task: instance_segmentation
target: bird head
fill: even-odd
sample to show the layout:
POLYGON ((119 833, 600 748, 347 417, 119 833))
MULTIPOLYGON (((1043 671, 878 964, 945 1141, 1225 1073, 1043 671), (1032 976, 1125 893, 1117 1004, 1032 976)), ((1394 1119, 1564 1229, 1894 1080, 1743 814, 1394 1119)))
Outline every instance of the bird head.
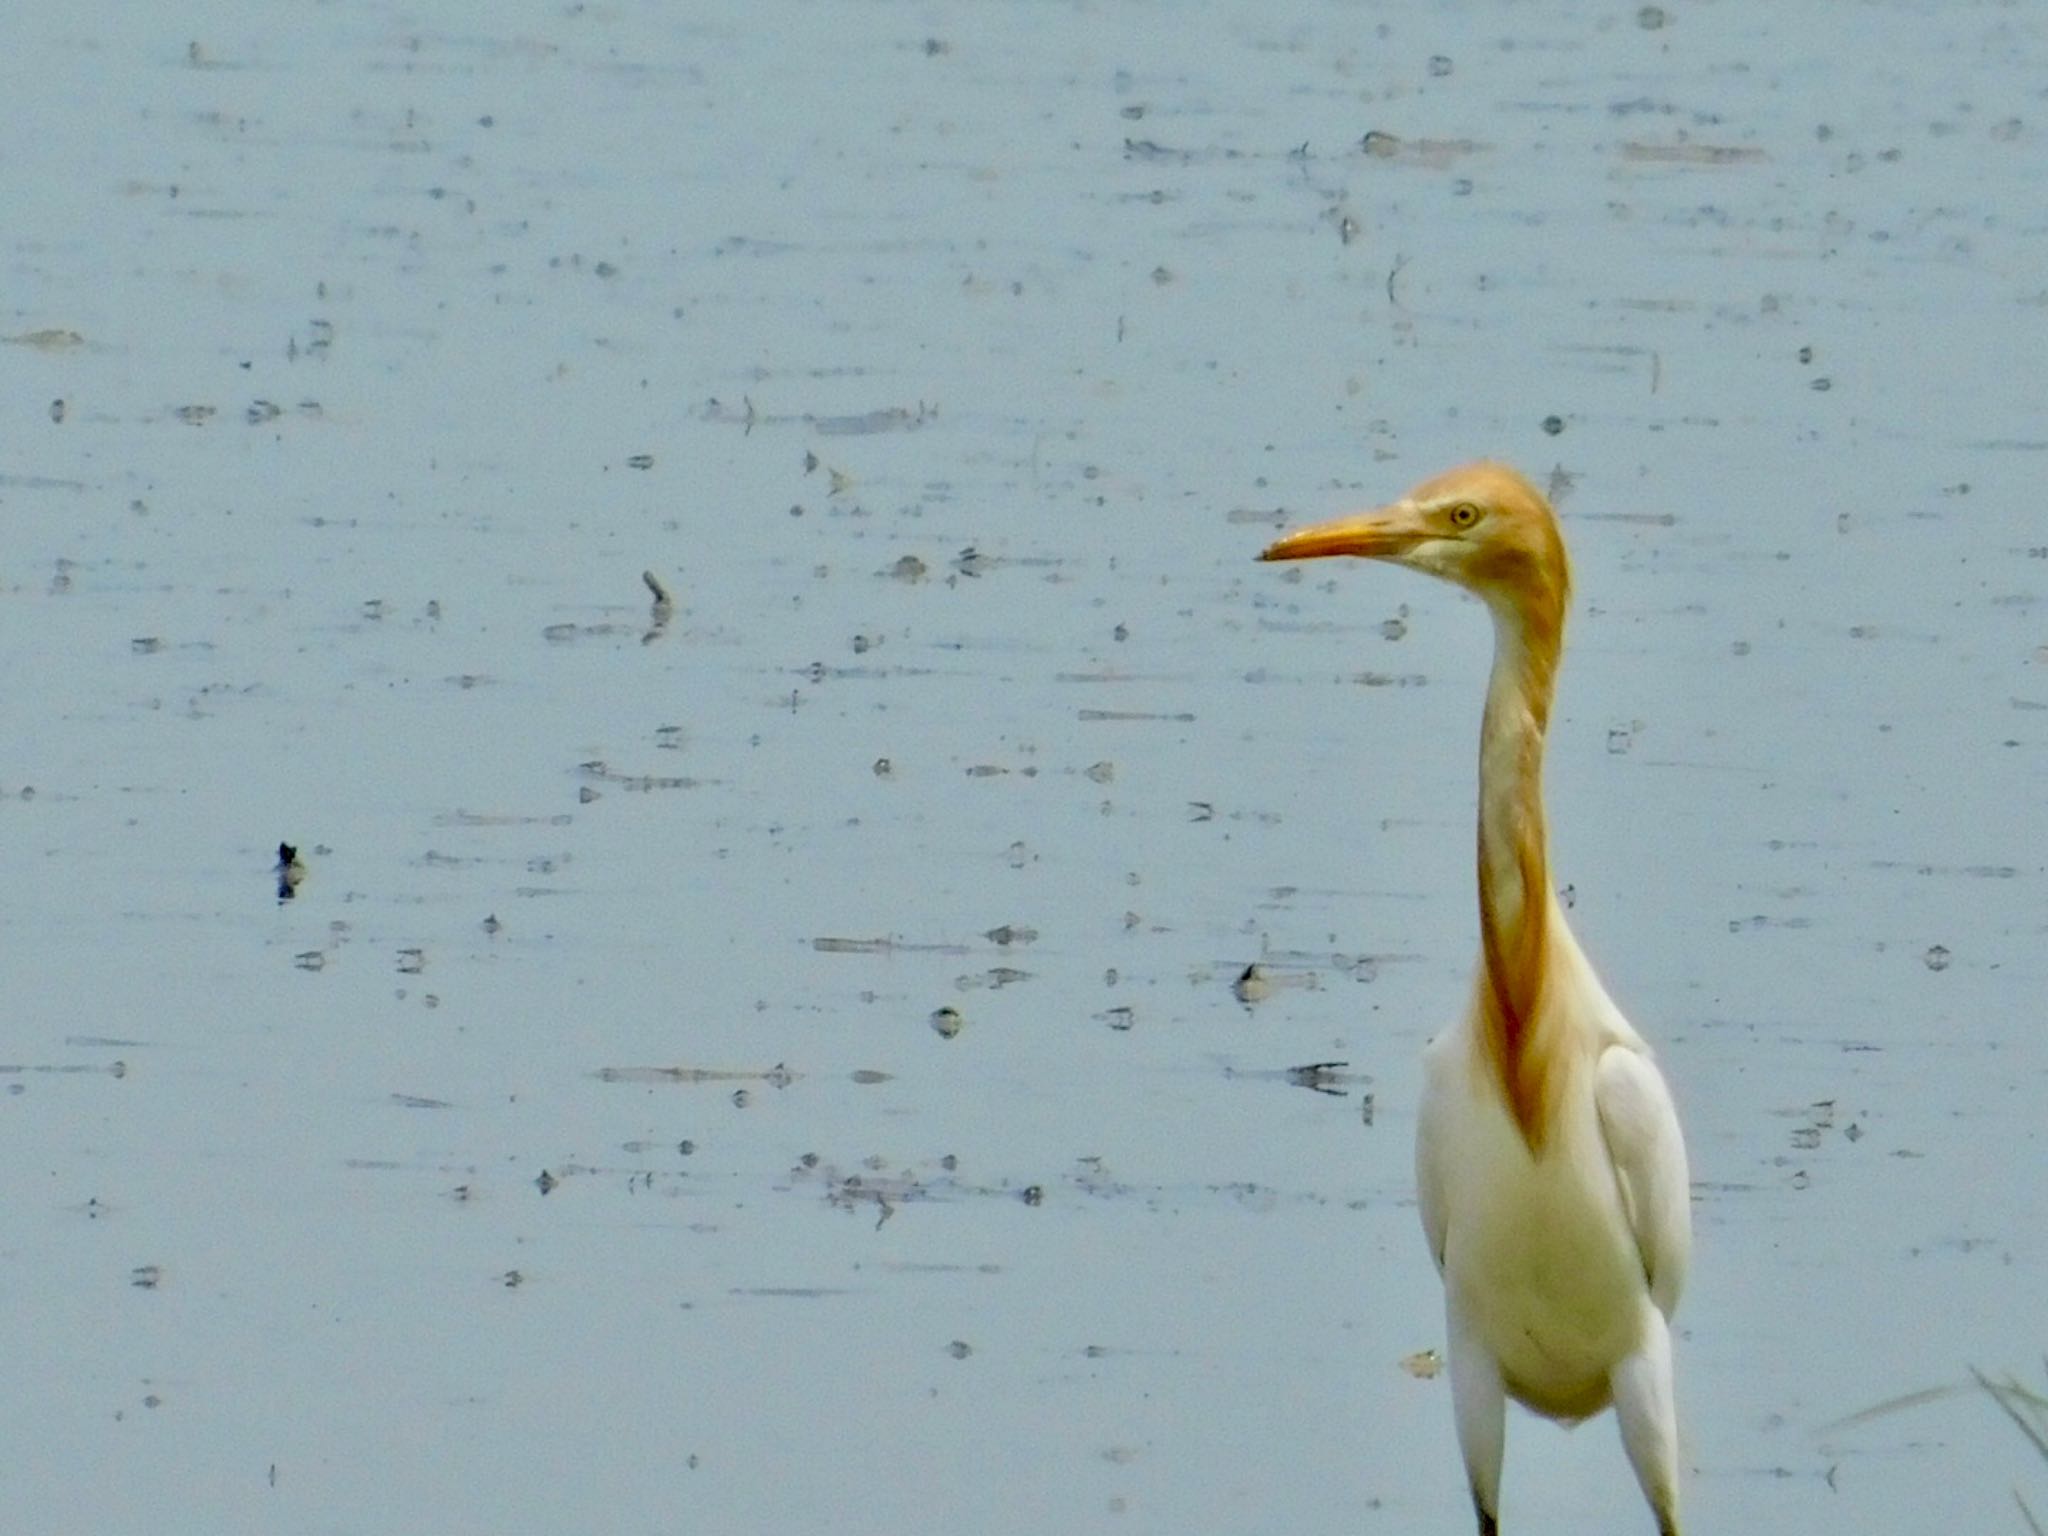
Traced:
POLYGON ((1461 585, 1487 601, 1496 612, 1560 622, 1569 590, 1569 565, 1560 531, 1545 495, 1507 464, 1481 460, 1455 468, 1418 485, 1400 499, 1375 511, 1342 517, 1287 533, 1263 550, 1261 560, 1275 561, 1351 555, 1403 565, 1461 585))

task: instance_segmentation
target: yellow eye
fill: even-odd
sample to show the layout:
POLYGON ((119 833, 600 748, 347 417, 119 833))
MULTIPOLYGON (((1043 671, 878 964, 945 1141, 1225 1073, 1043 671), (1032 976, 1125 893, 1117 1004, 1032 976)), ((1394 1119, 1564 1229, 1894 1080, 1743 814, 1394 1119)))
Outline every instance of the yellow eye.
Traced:
POLYGON ((1453 528, 1460 530, 1470 529, 1476 524, 1480 516, 1479 508, 1470 503, 1457 503, 1448 510, 1448 518, 1453 528))

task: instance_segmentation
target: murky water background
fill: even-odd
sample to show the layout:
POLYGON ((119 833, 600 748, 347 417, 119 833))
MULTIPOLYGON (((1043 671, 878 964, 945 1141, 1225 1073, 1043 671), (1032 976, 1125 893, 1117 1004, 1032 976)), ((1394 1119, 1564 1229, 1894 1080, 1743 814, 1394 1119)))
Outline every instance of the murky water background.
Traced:
MULTIPOLYGON (((1392 570, 1254 567, 1273 527, 1375 501, 1481 451, 1560 475, 1581 596, 1550 761, 1557 862, 1581 935, 1677 1081, 1697 1172, 1698 1272, 1679 1321, 1693 1520, 1702 1531, 2019 1529, 2013 1486, 2045 1503, 2040 1463, 1981 1398, 1826 1428, 1890 1395, 2039 1361, 2044 1236, 2042 963, 2048 528, 2040 509, 2045 37, 2024 8, 1885 5, 1795 19, 1770 6, 1161 8, 891 5, 23 12, 9 21, 4 270, 0 775, 5 1503, 15 1530, 407 1531, 1466 1531, 1445 1383, 1403 1369, 1442 1334, 1409 1186, 1417 1050, 1462 997, 1473 941, 1468 821, 1485 624, 1470 602, 1392 570), (280 838, 308 871, 294 901, 274 895, 280 838)), ((1533 1531, 1643 1524, 1609 1419, 1569 1436, 1519 1415, 1510 1426, 1509 1513, 1533 1531)))

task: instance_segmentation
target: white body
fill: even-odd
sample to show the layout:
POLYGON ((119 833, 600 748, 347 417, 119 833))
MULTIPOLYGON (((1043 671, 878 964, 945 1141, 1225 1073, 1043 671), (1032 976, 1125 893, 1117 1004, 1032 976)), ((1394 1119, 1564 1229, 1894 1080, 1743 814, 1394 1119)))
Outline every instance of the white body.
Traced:
POLYGON ((1489 1068, 1470 1019, 1442 1033, 1427 1049, 1417 1148, 1419 1202, 1425 1232, 1445 1285, 1449 1353, 1459 1437, 1475 1494, 1487 1512, 1498 1509, 1506 1395, 1552 1417, 1574 1421, 1614 1403, 1632 1465, 1652 1507, 1676 1529, 1676 1428, 1667 1322, 1682 1289, 1690 1249, 1689 1174, 1675 1107, 1645 1043, 1614 1006, 1570 934, 1553 896, 1548 926, 1551 974, 1544 1007, 1560 1043, 1558 1107, 1542 1152, 1532 1155, 1489 1068))

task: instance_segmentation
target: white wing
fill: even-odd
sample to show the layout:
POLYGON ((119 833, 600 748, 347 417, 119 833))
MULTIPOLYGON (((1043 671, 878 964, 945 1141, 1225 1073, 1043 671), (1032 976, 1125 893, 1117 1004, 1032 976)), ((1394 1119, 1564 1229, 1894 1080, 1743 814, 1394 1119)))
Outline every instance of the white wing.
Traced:
POLYGON ((1446 1160, 1452 1155, 1448 1090, 1445 1080, 1446 1068, 1441 1058, 1447 1049, 1441 1036, 1424 1052, 1424 1082, 1417 1122, 1416 1165, 1419 1210, 1431 1257, 1441 1272, 1444 1265, 1448 1225, 1446 1160))
POLYGON ((1661 1074, 1645 1051, 1619 1044, 1604 1049, 1597 1063, 1594 1090, 1601 1130, 1618 1178, 1624 1211, 1636 1241, 1655 1304, 1667 1318, 1674 1312, 1684 1283, 1691 1248, 1690 1197, 1688 1163, 1675 1106, 1661 1074))

